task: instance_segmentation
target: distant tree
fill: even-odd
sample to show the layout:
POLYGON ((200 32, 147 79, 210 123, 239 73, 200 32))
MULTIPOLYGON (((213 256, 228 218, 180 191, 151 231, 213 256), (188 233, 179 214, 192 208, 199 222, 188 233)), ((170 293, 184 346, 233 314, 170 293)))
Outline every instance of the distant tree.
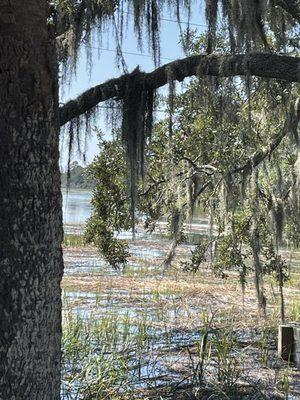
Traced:
POLYGON ((96 183, 92 180, 94 179, 89 178, 87 170, 87 167, 83 167, 76 161, 75 161, 70 164, 68 171, 61 174, 62 187, 68 188, 87 189, 92 189, 96 183))

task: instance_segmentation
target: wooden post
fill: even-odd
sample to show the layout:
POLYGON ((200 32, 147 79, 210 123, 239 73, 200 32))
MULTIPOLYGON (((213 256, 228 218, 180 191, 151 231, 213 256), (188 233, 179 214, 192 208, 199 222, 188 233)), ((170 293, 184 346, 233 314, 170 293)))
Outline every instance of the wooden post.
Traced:
POLYGON ((300 326, 298 325, 293 327, 294 340, 293 355, 293 362, 298 365, 300 365, 300 326))
POLYGON ((278 340, 278 356, 284 360, 287 361, 293 361, 293 357, 294 337, 294 329, 292 325, 280 325, 279 327, 278 340))

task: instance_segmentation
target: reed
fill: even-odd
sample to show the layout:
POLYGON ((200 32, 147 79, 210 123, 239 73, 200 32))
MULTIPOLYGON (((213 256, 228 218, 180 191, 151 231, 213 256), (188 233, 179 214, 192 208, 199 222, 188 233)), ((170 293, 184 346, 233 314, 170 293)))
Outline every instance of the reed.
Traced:
POLYGON ((82 247, 86 245, 84 237, 84 235, 74 234, 64 234, 63 246, 66 247, 82 247))

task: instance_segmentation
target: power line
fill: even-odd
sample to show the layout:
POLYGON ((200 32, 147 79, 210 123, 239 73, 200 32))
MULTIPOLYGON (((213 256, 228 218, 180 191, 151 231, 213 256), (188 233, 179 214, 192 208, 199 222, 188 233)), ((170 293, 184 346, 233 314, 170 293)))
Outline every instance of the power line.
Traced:
MULTIPOLYGON (((163 21, 170 22, 178 24, 178 23, 190 26, 195 26, 200 27, 207 28, 207 25, 204 24, 194 23, 187 21, 175 20, 163 17, 161 17, 160 20, 163 21)), ((134 16, 134 14, 129 12, 122 12, 129 15, 134 16)))
MULTIPOLYGON (((100 109, 111 110, 117 110, 121 111, 122 109, 122 107, 121 106, 117 107, 119 106, 98 106, 96 107, 100 109)), ((153 109, 153 112, 156 112, 165 113, 165 114, 169 112, 169 110, 159 109, 153 109)))
MULTIPOLYGON (((121 50, 121 53, 124 54, 128 55, 144 57, 148 58, 152 58, 152 55, 148 54, 140 53, 125 51, 121 50)), ((85 46, 91 49, 97 50, 110 52, 117 53, 118 51, 119 50, 113 49, 98 47, 96 47, 85 44, 85 46)), ((174 61, 174 58, 160 57, 160 59, 168 61, 174 61)))
MULTIPOLYGON (((160 20, 164 21, 179 24, 177 23, 184 24, 190 26, 194 26, 207 28, 207 25, 203 24, 192 23, 188 21, 174 20, 167 18, 160 18, 160 20)), ((149 58, 153 58, 153 56, 149 54, 132 52, 126 51, 121 50, 121 54, 123 54, 142 57, 149 58)), ((90 46, 90 45, 85 44, 85 46, 91 49, 110 52, 116 53, 119 51, 118 50, 106 48, 90 46)), ((161 60, 171 61, 175 61, 174 60, 173 58, 164 57, 160 57, 161 60)), ((134 14, 129 12, 122 12, 129 15, 134 16, 134 14)))
POLYGON ((194 26, 207 28, 207 25, 203 24, 193 23, 185 21, 168 19, 166 18, 159 18, 163 21, 167 21, 168 22, 184 24, 190 26, 194 26))
MULTIPOLYGON (((101 106, 97 105, 97 109, 110 110, 116 110, 120 111, 122 110, 122 106, 101 106)), ((156 112, 165 113, 165 114, 169 112, 169 110, 165 109, 153 109, 153 112, 156 112)), ((61 105, 64 105, 64 103, 61 103, 61 105)))

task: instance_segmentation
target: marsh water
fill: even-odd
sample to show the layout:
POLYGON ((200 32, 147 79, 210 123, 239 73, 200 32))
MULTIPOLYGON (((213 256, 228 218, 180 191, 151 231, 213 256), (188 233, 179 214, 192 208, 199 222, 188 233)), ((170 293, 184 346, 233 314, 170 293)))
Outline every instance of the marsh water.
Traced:
MULTIPOLYGON (((170 245, 164 234, 166 230, 166 221, 160 221, 160 231, 153 236, 139 228, 137 240, 133 241, 130 232, 122 232, 120 237, 128 240, 131 257, 125 271, 115 271, 106 264, 94 247, 64 248, 65 274, 63 284, 64 319, 66 324, 65 333, 73 347, 66 340, 62 399, 69 400, 92 398, 107 398, 105 390, 97 397, 86 397, 81 392, 81 388, 88 387, 92 392, 98 384, 107 382, 112 387, 120 385, 141 390, 172 384, 180 385, 192 381, 191 372, 197 363, 208 307, 217 307, 219 312, 228 307, 225 285, 221 280, 215 292, 205 291, 205 285, 209 285, 209 277, 186 275, 179 268, 173 272, 166 271, 161 267, 170 245), (99 369, 87 376, 82 366, 85 362, 89 371, 93 371, 93 364, 99 369), (102 368, 105 372, 102 378, 102 368), (118 370, 116 381, 115 375, 118 370)), ((63 190, 63 212, 65 233, 82 234, 87 220, 91 214, 92 209, 90 203, 92 195, 91 191, 71 189, 67 192, 63 190)), ((193 242, 209 232, 209 220, 199 214, 187 228, 191 237, 190 243, 178 246, 178 254, 180 259, 185 261, 194 247, 193 242)), ((251 362, 253 348, 249 347, 249 361, 246 357, 246 365, 254 375, 258 373, 260 364, 251 362)), ((236 287, 231 287, 231 293, 236 294, 236 287)), ((251 340, 257 340, 256 330, 251 340)), ((237 295, 236 304, 240 303, 240 299, 237 295)), ((296 262, 299 268, 300 256, 296 262)), ((276 358, 276 351, 272 355, 276 358)))
MULTIPOLYGON (((92 195, 92 191, 79 189, 68 189, 62 188, 63 202, 63 220, 65 233, 77 233, 82 234, 84 230, 84 227, 88 219, 91 215, 92 209, 91 203, 92 195)), ((187 224, 186 229, 190 235, 201 233, 207 234, 209 229, 209 219, 196 211, 195 215, 190 224, 187 224)), ((130 239, 132 236, 131 232, 121 232, 119 237, 123 239, 130 239)), ((160 222, 160 231, 164 232, 166 229, 167 221, 163 218, 160 222)), ((150 236, 145 232, 140 229, 137 230, 138 237, 148 238, 150 236)))
MULTIPOLYGON (((65 311, 70 309, 75 316, 87 320, 92 318, 115 321, 118 326, 118 330, 128 329, 134 334, 141 329, 145 329, 144 335, 147 339, 149 347, 151 341, 152 353, 156 350, 165 351, 170 348, 180 348, 199 340, 200 334, 198 329, 179 329, 174 323, 179 317, 183 320, 189 319, 201 311, 198 306, 185 307, 180 310, 176 304, 179 298, 170 290, 150 289, 142 282, 149 279, 148 272, 160 268, 171 244, 163 235, 166 228, 166 221, 161 221, 161 232, 153 236, 138 228, 136 242, 132 240, 131 232, 121 232, 120 238, 128 240, 131 257, 125 271, 115 271, 107 265, 95 249, 65 249, 64 253, 65 269, 65 281, 71 282, 71 286, 63 289, 63 300, 65 311), (118 279, 123 280, 123 287, 113 287, 118 279), (102 284, 101 289, 95 287, 100 280, 102 284), (91 284, 91 290, 86 289, 87 284, 91 284), (165 306, 171 301, 173 306, 165 306), (136 279, 140 280, 137 288, 136 279), (80 288, 79 280, 84 288, 80 288), (126 328, 130 319, 130 327, 126 328), (110 282, 106 286, 103 282, 110 282)), ((92 211, 91 202, 92 193, 90 191, 69 189, 63 191, 63 217, 65 234, 82 234, 86 223, 92 211)), ((161 384, 165 380, 176 379, 174 373, 170 375, 166 364, 173 363, 174 354, 166 355, 160 360, 156 359, 155 366, 150 359, 149 350, 139 362, 138 376, 131 377, 137 387, 144 387, 146 378, 161 384)), ((198 218, 196 229, 202 229, 207 230, 208 222, 205 218, 198 218)), ((186 257, 192 247, 186 244, 179 247, 179 251, 182 257, 186 257)), ((159 285, 160 280, 152 277, 151 281, 155 282, 159 285)), ((63 398, 73 398, 72 392, 63 398)))
POLYGON ((88 190, 70 189, 66 189, 62 188, 63 202, 63 222, 65 227, 65 231, 69 232, 73 230, 82 230, 82 228, 91 214, 92 208, 91 204, 92 192, 88 190))

